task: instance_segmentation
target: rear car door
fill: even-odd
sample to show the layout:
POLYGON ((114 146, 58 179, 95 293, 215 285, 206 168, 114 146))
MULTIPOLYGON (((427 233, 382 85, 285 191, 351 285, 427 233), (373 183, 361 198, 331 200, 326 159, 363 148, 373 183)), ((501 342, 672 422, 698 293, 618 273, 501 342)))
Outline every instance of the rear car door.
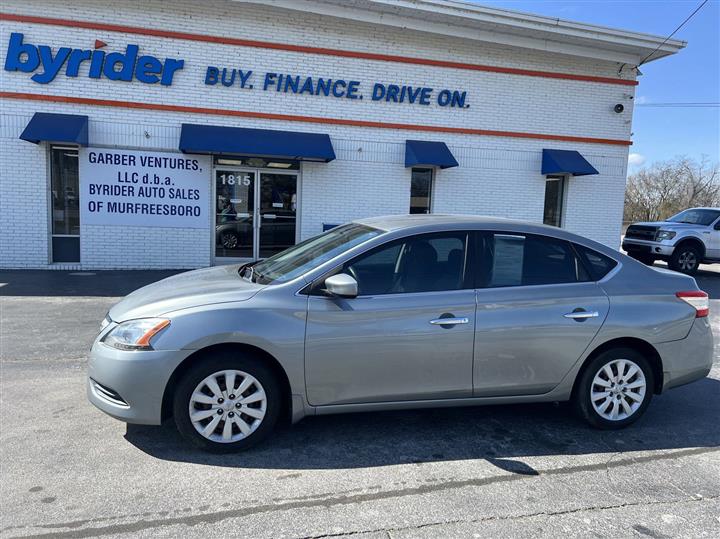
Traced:
POLYGON ((511 232, 487 232, 478 239, 479 286, 476 292, 477 305, 473 379, 475 396, 495 396, 537 394, 548 392, 557 385, 583 353, 602 325, 608 313, 609 300, 573 246, 567 241, 545 236, 511 232))
POLYGON ((389 242, 357 257, 332 273, 345 272, 358 280, 358 297, 349 299, 330 297, 322 294, 323 277, 311 291, 308 304, 305 356, 306 388, 309 403, 317 406, 337 404, 467 397, 472 396, 473 345, 476 301, 473 286, 469 279, 469 250, 471 233, 463 231, 413 236, 389 242))

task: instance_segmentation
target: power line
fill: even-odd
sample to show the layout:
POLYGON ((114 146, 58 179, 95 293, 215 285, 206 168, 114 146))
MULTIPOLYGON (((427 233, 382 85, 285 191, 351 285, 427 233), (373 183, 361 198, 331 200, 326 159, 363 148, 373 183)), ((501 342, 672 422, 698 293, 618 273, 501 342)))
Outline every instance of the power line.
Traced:
POLYGON ((708 0, 704 0, 675 30, 663 40, 663 42, 654 50, 639 62, 638 67, 641 65, 656 52, 678 31, 708 2, 708 0))

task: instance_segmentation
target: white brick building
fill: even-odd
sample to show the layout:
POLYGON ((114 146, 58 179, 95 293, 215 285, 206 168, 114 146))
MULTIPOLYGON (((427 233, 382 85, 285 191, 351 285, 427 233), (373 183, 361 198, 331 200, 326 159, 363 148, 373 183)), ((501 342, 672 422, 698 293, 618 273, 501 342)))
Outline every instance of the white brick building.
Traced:
POLYGON ((7 0, 0 9, 2 61, 0 92, 0 268, 191 268, 264 255, 323 231, 323 226, 374 215, 419 212, 485 214, 553 223, 615 247, 619 241, 637 64, 657 47, 652 60, 677 52, 685 43, 646 35, 442 0, 376 0, 160 1, 68 2, 7 0), (574 176, 579 159, 543 166, 543 150, 568 150, 580 153, 598 174, 574 176), (140 156, 183 158, 198 168, 180 179, 178 169, 140 166, 140 156), (168 178, 163 196, 137 197, 144 172, 168 178), (100 154, 136 156, 135 165, 97 163, 100 154), (425 147, 406 158, 406 140, 441 142, 448 146, 425 147), (98 184, 133 186, 132 194, 96 194, 98 184), (186 206, 194 216, 166 217, 178 205, 186 206), (193 138, 193 125, 209 128, 193 138), (212 128, 225 126, 239 129, 228 133, 212 128), (167 194, 174 185, 182 199, 167 194), (138 184, 127 180, 137 171, 138 184))

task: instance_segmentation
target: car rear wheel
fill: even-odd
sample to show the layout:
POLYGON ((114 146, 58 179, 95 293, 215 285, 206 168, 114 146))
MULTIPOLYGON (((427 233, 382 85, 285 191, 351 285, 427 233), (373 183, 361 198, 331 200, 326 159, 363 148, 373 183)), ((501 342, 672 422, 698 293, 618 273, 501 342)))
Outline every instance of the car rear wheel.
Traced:
POLYGON ((181 434, 193 444, 207 451, 223 453, 246 449, 258 443, 270 434, 276 424, 280 408, 280 390, 275 376, 270 368, 258 358, 237 355, 231 352, 221 352, 217 356, 197 362, 182 378, 174 394, 174 416, 177 427, 181 434))
POLYGON ((645 411, 651 400, 654 386, 653 372, 647 360, 638 352, 629 348, 616 348, 604 352, 592 360, 584 370, 575 391, 574 398, 576 410, 591 426, 602 429, 620 429, 637 421, 645 411))
POLYGON ((693 275, 697 272, 701 259, 700 251, 694 246, 690 244, 678 246, 674 251, 669 262, 669 267, 674 270, 689 275, 693 275))

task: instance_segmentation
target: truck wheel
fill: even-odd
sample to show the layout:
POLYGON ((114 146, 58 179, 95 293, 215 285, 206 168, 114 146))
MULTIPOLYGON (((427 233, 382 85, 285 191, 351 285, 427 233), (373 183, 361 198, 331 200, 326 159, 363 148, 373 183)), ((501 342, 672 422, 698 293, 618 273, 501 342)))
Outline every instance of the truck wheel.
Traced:
POLYGON ((630 254, 631 258, 633 258, 638 261, 642 263, 650 266, 654 264, 655 260, 655 259, 652 255, 639 254, 633 253, 635 254, 630 254))
POLYGON ((697 272, 701 260, 701 256, 699 250, 691 244, 680 244, 673 252, 669 261, 669 267, 673 270, 689 275, 693 275, 697 272))

